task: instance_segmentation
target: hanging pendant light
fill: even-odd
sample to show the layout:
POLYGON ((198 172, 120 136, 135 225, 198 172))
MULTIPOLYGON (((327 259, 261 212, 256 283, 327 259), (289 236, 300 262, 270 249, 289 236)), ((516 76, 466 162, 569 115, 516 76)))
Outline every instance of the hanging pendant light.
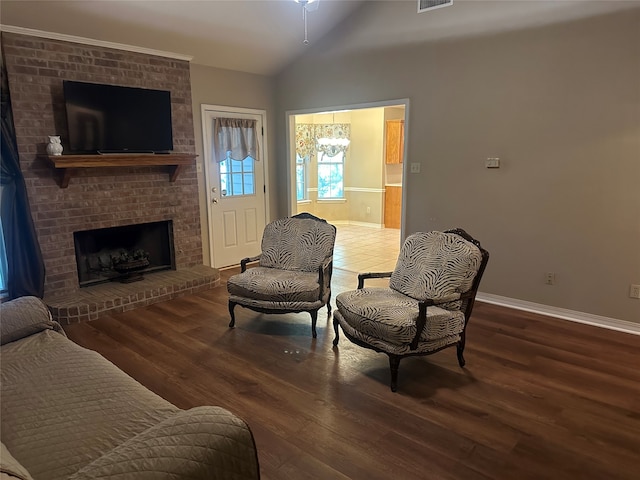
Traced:
POLYGON ((317 150, 321 152, 326 154, 327 156, 332 157, 340 153, 346 152, 350 143, 349 139, 343 138, 319 138, 317 141, 317 150))

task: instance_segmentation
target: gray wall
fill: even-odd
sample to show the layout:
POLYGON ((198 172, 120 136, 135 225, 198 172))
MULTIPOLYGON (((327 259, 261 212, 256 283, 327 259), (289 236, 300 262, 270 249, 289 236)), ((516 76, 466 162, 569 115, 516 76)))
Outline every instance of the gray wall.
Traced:
MULTIPOLYGON (((201 108, 203 104, 263 110, 267 111, 267 121, 266 130, 268 138, 267 149, 269 168, 267 175, 267 183, 270 199, 278 199, 276 175, 277 162, 275 152, 274 116, 275 114, 273 81, 270 77, 220 69, 191 63, 191 78, 193 114, 197 160, 203 167, 198 174, 198 179, 200 203, 200 211, 203 240, 203 257, 206 264, 210 264, 209 239, 205 185, 205 177, 201 108)), ((271 219, 279 218, 276 203, 272 201, 272 206, 269 213, 271 219)))
MULTIPOLYGON (((341 48, 349 35, 356 35, 363 22, 354 18, 277 76, 277 157, 286 158, 284 112, 403 98, 410 98, 406 149, 411 162, 421 162, 421 174, 409 174, 404 186, 407 190, 406 233, 461 226, 479 239, 492 255, 480 290, 486 293, 640 323, 640 300, 629 298, 629 284, 640 284, 640 8, 621 13, 491 36, 357 52, 341 48), (502 162, 501 169, 484 169, 485 158, 499 156, 502 162), (544 272, 556 272, 557 284, 544 285, 544 272)), ((277 201, 279 212, 286 212, 286 184, 283 180, 277 201)), ((385 10, 373 7, 361 19, 383 12, 388 15, 407 7, 385 10)), ((278 178, 286 179, 286 161, 278 164, 278 178)))

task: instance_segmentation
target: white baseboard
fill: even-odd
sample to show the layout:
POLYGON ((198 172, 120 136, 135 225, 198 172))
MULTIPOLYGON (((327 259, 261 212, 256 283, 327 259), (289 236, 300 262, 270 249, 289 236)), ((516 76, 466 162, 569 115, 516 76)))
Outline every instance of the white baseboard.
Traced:
POLYGON ((330 224, 339 225, 354 225, 367 227, 380 229, 384 228, 384 226, 378 223, 371 223, 349 220, 328 220, 330 224))
POLYGON ((380 229, 384 228, 384 226, 378 223, 371 223, 356 221, 350 221, 349 223, 350 225, 354 225, 380 229))
POLYGON ((507 307, 566 320, 600 327, 636 335, 640 335, 640 323, 636 323, 628 321, 560 308, 492 294, 478 292, 475 300, 483 302, 507 307))

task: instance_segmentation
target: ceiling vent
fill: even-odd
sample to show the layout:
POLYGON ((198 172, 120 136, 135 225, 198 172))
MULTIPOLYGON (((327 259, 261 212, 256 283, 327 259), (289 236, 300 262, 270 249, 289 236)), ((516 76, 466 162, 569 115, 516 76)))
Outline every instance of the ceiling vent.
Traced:
POLYGON ((424 12, 443 7, 450 6, 453 4, 453 0, 418 0, 418 13, 424 12))

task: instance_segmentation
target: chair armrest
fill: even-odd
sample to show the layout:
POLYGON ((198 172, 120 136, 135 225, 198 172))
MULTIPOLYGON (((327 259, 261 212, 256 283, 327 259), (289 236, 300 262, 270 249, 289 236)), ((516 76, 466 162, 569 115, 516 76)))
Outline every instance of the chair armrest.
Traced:
POLYGON ((431 305, 438 305, 456 301, 460 300, 463 298, 461 294, 457 292, 455 292, 443 297, 441 297, 437 299, 429 299, 428 301, 432 302, 431 305))
POLYGON ((474 290, 470 290, 464 293, 458 295, 460 295, 458 299, 456 300, 464 300, 468 299, 473 298, 476 296, 476 292, 474 290))
POLYGON ((247 264, 250 263, 258 261, 260 259, 261 255, 256 255, 258 256, 251 257, 247 257, 242 259, 240 264, 241 266, 241 273, 246 271, 247 264))
POLYGON ((362 289, 364 286, 364 282, 366 279, 377 278, 390 278, 393 272, 370 272, 358 274, 358 289, 362 289))
POLYGON ((325 258, 319 269, 318 282, 320 286, 320 293, 319 297, 321 300, 324 296, 325 290, 329 288, 331 279, 333 264, 333 255, 325 258))
POLYGON ((416 333, 410 345, 411 351, 416 349, 423 330, 426 324, 426 319, 427 307, 443 304, 462 299, 464 296, 459 293, 452 293, 443 298, 440 298, 436 300, 432 299, 427 299, 423 301, 419 301, 419 312, 416 321, 416 333))
POLYGON ((325 258, 321 266, 321 270, 324 271, 326 271, 332 263, 333 261, 333 256, 330 256, 325 258))

